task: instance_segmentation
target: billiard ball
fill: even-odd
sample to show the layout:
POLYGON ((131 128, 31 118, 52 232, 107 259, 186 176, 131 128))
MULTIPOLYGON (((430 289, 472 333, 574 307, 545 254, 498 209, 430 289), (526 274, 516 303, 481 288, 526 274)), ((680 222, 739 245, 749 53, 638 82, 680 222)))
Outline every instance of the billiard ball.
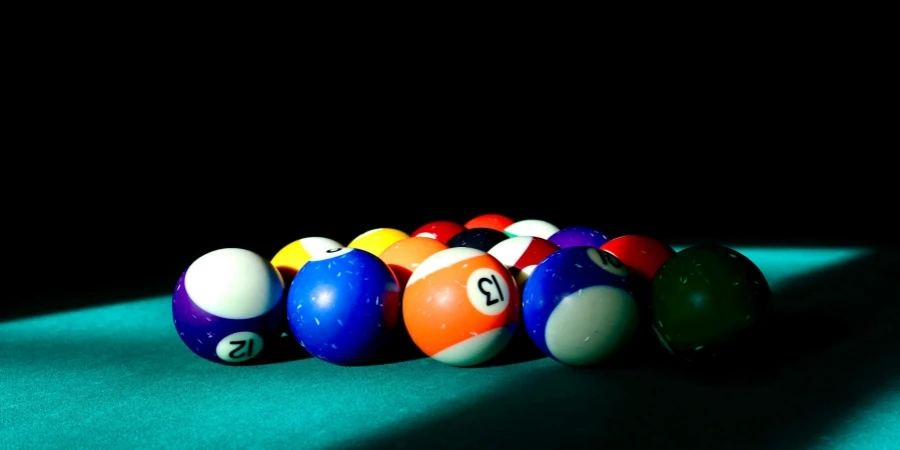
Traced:
POLYGON ((433 254, 445 249, 449 248, 446 244, 432 238, 418 237, 410 237, 397 242, 381 253, 380 259, 385 262, 397 277, 401 289, 401 293, 413 271, 426 259, 433 254))
POLYGON ((561 248, 566 248, 576 246, 585 246, 599 248, 609 240, 606 235, 598 230, 589 227, 579 226, 568 227, 558 231, 547 239, 561 248))
POLYGON ((520 291, 536 266, 551 254, 559 250, 558 246, 542 238, 523 236, 503 240, 491 248, 488 252, 506 266, 510 272, 515 278, 520 291))
MULTIPOLYGON (((651 280, 663 263, 675 254, 674 250, 666 244, 660 241, 649 237, 638 235, 627 235, 612 239, 599 248, 616 256, 628 268, 633 293, 639 305, 641 317, 641 323, 647 324, 651 323, 651 316, 650 311, 652 298, 651 291, 651 280)), ((638 339, 641 348, 652 351, 658 350, 659 346, 656 335, 649 326, 640 326, 638 339)))
POLYGON ((604 244, 600 248, 616 256, 628 269, 631 274, 638 277, 645 282, 649 283, 663 264, 676 253, 669 245, 656 239, 639 235, 626 235, 615 238, 604 244))
POLYGON ((299 270, 313 255, 321 253, 333 248, 343 247, 343 245, 331 239, 320 237, 307 237, 290 243, 277 252, 272 260, 272 264, 278 269, 282 276, 286 287, 289 287, 294 277, 299 270))
POLYGON ((270 262, 252 251, 235 248, 225 248, 210 252, 196 259, 181 275, 174 290, 172 307, 175 329, 186 346, 196 354, 208 360, 225 364, 242 364, 254 359, 265 349, 265 345, 282 335, 284 316, 284 285, 280 274, 270 262))
POLYGON ((683 249, 667 260, 658 271, 652 281, 651 325, 663 347, 676 358, 689 361, 708 360, 737 347, 738 343, 752 336, 770 313, 772 305, 772 293, 765 277, 758 267, 747 257, 732 249, 717 245, 701 245, 683 249))
POLYGON ((435 221, 422 226, 410 234, 413 237, 422 237, 435 239, 443 243, 447 243, 452 237, 466 229, 465 227, 456 223, 447 221, 435 221))
POLYGON ((484 214, 471 219, 463 225, 466 229, 481 228, 488 228, 503 232, 505 228, 514 223, 513 220, 505 216, 498 214, 484 214))
POLYGON ((560 231, 558 227, 546 221, 533 219, 529 219, 513 223, 503 230, 504 233, 511 237, 526 236, 539 237, 543 239, 547 239, 555 233, 560 231))
POLYGON ((302 267, 295 277, 287 297, 287 314, 293 337, 312 355, 322 360, 339 365, 354 365, 364 363, 376 355, 390 338, 399 318, 399 286, 395 276, 384 262, 374 255, 364 250, 347 248, 336 248, 314 256, 302 267))
POLYGON ((366 232, 353 239, 347 247, 364 250, 376 256, 381 254, 388 247, 397 242, 410 236, 404 232, 396 229, 388 228, 378 228, 366 232))
MULTIPOLYGON (((280 273, 284 282, 285 289, 283 294, 286 296, 294 277, 301 267, 314 255, 319 254, 333 248, 343 247, 343 245, 331 239, 320 237, 308 237, 293 242, 282 248, 272 259, 272 263, 280 273)), ((284 322, 282 327, 285 334, 290 334, 290 329, 287 320, 287 313, 285 309, 283 316, 284 322)), ((286 307, 286 301, 281 303, 282 307, 286 307)))
POLYGON ((509 236, 499 231, 488 228, 472 228, 459 233, 447 242, 448 247, 463 247, 477 249, 486 252, 488 251, 500 242, 509 238, 509 236))
POLYGON ((564 364, 572 366, 592 366, 602 363, 625 347, 630 341, 636 330, 639 318, 639 309, 629 289, 627 268, 611 254, 595 248, 578 246, 562 249, 552 254, 537 266, 523 289, 522 300, 523 321, 530 338, 544 354, 564 364))
POLYGON ((489 361, 508 345, 518 325, 520 310, 520 300, 518 288, 505 266, 494 257, 478 249, 459 247, 438 252, 426 259, 412 274, 406 287, 402 309, 402 315, 411 340, 426 355, 445 364, 456 366, 474 366, 489 361))

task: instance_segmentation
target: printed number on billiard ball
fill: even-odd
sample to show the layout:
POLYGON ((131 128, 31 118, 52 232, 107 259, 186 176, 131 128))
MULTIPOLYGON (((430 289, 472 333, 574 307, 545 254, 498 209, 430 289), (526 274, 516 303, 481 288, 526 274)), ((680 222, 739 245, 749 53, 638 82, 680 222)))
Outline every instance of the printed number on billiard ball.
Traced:
POLYGON ((595 252, 589 252, 589 255, 594 262, 607 271, 615 275, 622 276, 627 276, 628 272, 624 265, 620 260, 610 253, 602 250, 599 250, 595 252), (599 260, 597 260, 597 255, 599 255, 599 260))
POLYGON ((483 277, 478 280, 478 288, 485 297, 486 301, 486 306, 491 306, 499 302, 504 301, 504 297, 502 291, 497 286, 498 282, 496 275, 492 274, 490 278, 483 277), (490 290, 485 289, 485 284, 491 286, 490 290), (492 297, 495 292, 498 298, 492 297))
POLYGON ((262 350, 263 342, 262 338, 258 335, 252 332, 242 331, 233 334, 220 341, 216 349, 216 353, 222 360, 234 363, 248 360, 256 355, 262 350))
POLYGON ((482 313, 489 315, 496 315, 501 313, 506 310, 508 303, 506 300, 509 296, 509 287, 500 274, 489 268, 481 268, 475 270, 470 276, 467 284, 467 288, 470 300, 474 307, 482 313))
POLYGON ((233 359, 242 359, 246 357, 251 357, 253 353, 254 340, 250 339, 249 341, 243 340, 234 341, 230 341, 230 343, 236 347, 229 353, 229 357, 233 359), (247 347, 246 352, 242 354, 237 353, 246 347, 247 347))
POLYGON ((335 257, 351 252, 353 249, 345 247, 337 247, 326 250, 324 253, 312 257, 311 260, 318 261, 335 257))

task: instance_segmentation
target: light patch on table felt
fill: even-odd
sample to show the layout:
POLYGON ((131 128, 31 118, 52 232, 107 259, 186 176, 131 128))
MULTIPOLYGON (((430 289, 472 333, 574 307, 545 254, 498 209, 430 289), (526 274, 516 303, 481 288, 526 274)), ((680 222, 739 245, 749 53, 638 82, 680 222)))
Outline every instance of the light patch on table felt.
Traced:
MULTIPOLYGON (((871 249, 859 247, 832 248, 818 247, 752 247, 730 246, 724 245, 742 254, 752 261, 762 272, 773 290, 780 288, 793 279, 838 266, 863 257, 872 253, 871 249)), ((676 252, 688 248, 685 246, 673 247, 676 252)))

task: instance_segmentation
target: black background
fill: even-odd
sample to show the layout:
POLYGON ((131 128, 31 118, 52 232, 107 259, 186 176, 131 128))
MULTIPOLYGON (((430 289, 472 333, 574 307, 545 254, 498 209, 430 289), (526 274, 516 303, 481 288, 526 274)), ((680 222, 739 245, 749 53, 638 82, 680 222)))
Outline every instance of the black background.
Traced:
MULTIPOLYGON (((6 145, 1 160, 6 261, 1 320, 170 293, 181 271, 202 254, 221 247, 243 247, 268 256, 296 238, 319 235, 345 242, 377 226, 411 230, 431 220, 464 221, 480 213, 499 212, 515 219, 542 218, 560 226, 589 225, 613 235, 643 233, 677 244, 710 241, 728 244, 893 246, 897 229, 893 123, 892 104, 879 83, 889 58, 865 53, 871 42, 856 46, 843 31, 831 43, 825 33, 800 32, 801 39, 762 44, 772 29, 756 25, 743 34, 746 44, 703 33, 691 44, 665 35, 636 46, 641 30, 586 44, 566 42, 493 43, 460 48, 456 34, 440 49, 405 42, 370 48, 358 40, 337 51, 321 44, 336 36, 321 36, 280 54, 267 53, 265 46, 223 42, 227 33, 205 33, 201 44, 178 38, 171 46, 160 42, 169 30, 155 25, 140 42, 120 42, 119 34, 98 33, 97 43, 78 42, 77 34, 54 40, 43 50, 25 49, 29 61, 12 65, 7 74, 22 78, 8 87, 25 98, 8 109, 6 145)), ((818 275, 780 294, 786 305, 800 299, 799 315, 785 318, 772 339, 771 377, 786 380, 777 388, 746 391, 756 378, 744 374, 712 391, 632 389, 633 372, 614 374, 614 387, 633 394, 618 410, 644 405, 632 422, 646 422, 647 411, 687 419, 659 425, 644 439, 704 443, 735 424, 760 423, 762 433, 736 435, 765 445, 778 430, 817 437, 892 375, 894 302, 896 258, 881 255, 818 275), (793 371, 780 368, 813 353, 823 356, 793 371)), ((460 415, 460 424, 489 412, 507 415, 521 392, 544 391, 549 380, 523 380, 514 393, 460 415)), ((443 438, 442 424, 420 430, 422 440, 443 438)), ((516 408, 515 423, 530 423, 532 408, 516 408)), ((540 439, 540 427, 524 427, 526 439, 540 439)))
POLYGON ((877 134, 886 119, 870 114, 856 100, 863 90, 822 90, 831 84, 806 72, 772 74, 724 72, 697 78, 676 71, 635 73, 620 70, 615 81, 598 82, 589 72, 574 71, 565 82, 522 75, 505 80, 471 77, 393 80, 382 86, 345 72, 332 80, 324 71, 315 76, 328 84, 297 83, 285 72, 262 84, 256 76, 236 84, 235 74, 205 70, 207 77, 151 76, 123 70, 104 78, 73 76, 47 84, 21 110, 13 127, 26 139, 4 157, 5 215, 10 280, 2 316, 13 317, 170 292, 180 273, 198 256, 221 247, 243 247, 269 257, 289 242, 307 236, 326 236, 345 243, 371 228, 392 227, 408 232, 434 219, 462 222, 482 213, 502 213, 514 219, 544 219, 561 227, 588 224, 614 236, 637 232, 678 244, 711 241, 728 244, 805 245, 890 244, 896 223, 889 195, 894 184, 890 160, 877 134))
POLYGON ((543 219, 560 226, 591 225, 613 236, 632 233, 654 236, 676 245, 710 241, 738 245, 887 245, 890 237, 890 211, 860 187, 837 182, 827 169, 814 172, 795 167, 777 170, 764 157, 756 167, 740 163, 746 156, 720 151, 718 161, 696 156, 677 165, 657 161, 644 151, 603 150, 600 144, 584 150, 538 146, 520 151, 460 147, 452 151, 399 151, 361 147, 313 149, 301 145, 283 153, 265 148, 233 149, 230 157, 213 150, 172 152, 172 156, 155 156, 166 164, 151 164, 133 156, 105 164, 106 170, 91 169, 90 176, 56 178, 53 194, 18 203, 19 216, 10 233, 13 269, 12 300, 3 311, 5 318, 168 293, 183 270, 203 253, 225 247, 244 247, 271 258, 281 247, 301 237, 324 236, 346 243, 371 228, 390 227, 409 232, 433 219, 463 222, 482 213, 502 213, 514 219, 543 219))

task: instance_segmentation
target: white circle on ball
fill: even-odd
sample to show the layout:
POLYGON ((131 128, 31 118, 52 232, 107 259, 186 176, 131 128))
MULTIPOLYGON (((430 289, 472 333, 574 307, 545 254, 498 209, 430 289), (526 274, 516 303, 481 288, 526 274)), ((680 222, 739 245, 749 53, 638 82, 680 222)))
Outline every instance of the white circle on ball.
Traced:
POLYGON ((429 232, 422 232, 418 234, 413 237, 420 237, 424 238, 437 239, 437 235, 435 233, 429 232))
POLYGON ((331 249, 344 247, 345 246, 331 239, 320 237, 309 237, 307 238, 300 239, 300 243, 304 250, 312 257, 318 255, 331 249))
POLYGON ((613 355, 627 344, 636 329, 638 317, 638 307, 631 295, 623 290, 608 286, 592 286, 575 292, 563 298, 550 315, 547 321, 545 331, 545 340, 550 353, 562 363, 574 366, 587 366, 594 365, 613 355))
POLYGON ((480 268, 475 270, 470 274, 466 284, 468 297, 472 305, 481 313, 487 315, 497 315, 503 313, 507 308, 510 302, 510 288, 504 277, 498 272, 489 268, 480 268))
POLYGON ((341 247, 334 247, 322 251, 315 254, 310 253, 310 261, 321 261, 335 258, 342 255, 346 254, 355 250, 356 249, 351 248, 341 247))
POLYGON ((236 248, 225 248, 208 253, 197 259, 186 271, 184 280, 184 288, 191 299, 198 307, 215 316, 227 319, 246 319, 258 317, 268 312, 281 300, 284 290, 284 283, 280 274, 270 262, 252 251, 236 248))
POLYGON ((625 277, 628 276, 628 271, 624 264, 620 260, 610 253, 605 251, 592 248, 587 250, 587 252, 589 257, 595 264, 611 274, 621 277, 625 277))
POLYGON ((216 349, 217 356, 224 361, 235 363, 243 362, 251 359, 257 356, 263 350, 263 339, 258 335, 252 332, 246 331, 242 331, 227 336, 218 342, 216 349))

